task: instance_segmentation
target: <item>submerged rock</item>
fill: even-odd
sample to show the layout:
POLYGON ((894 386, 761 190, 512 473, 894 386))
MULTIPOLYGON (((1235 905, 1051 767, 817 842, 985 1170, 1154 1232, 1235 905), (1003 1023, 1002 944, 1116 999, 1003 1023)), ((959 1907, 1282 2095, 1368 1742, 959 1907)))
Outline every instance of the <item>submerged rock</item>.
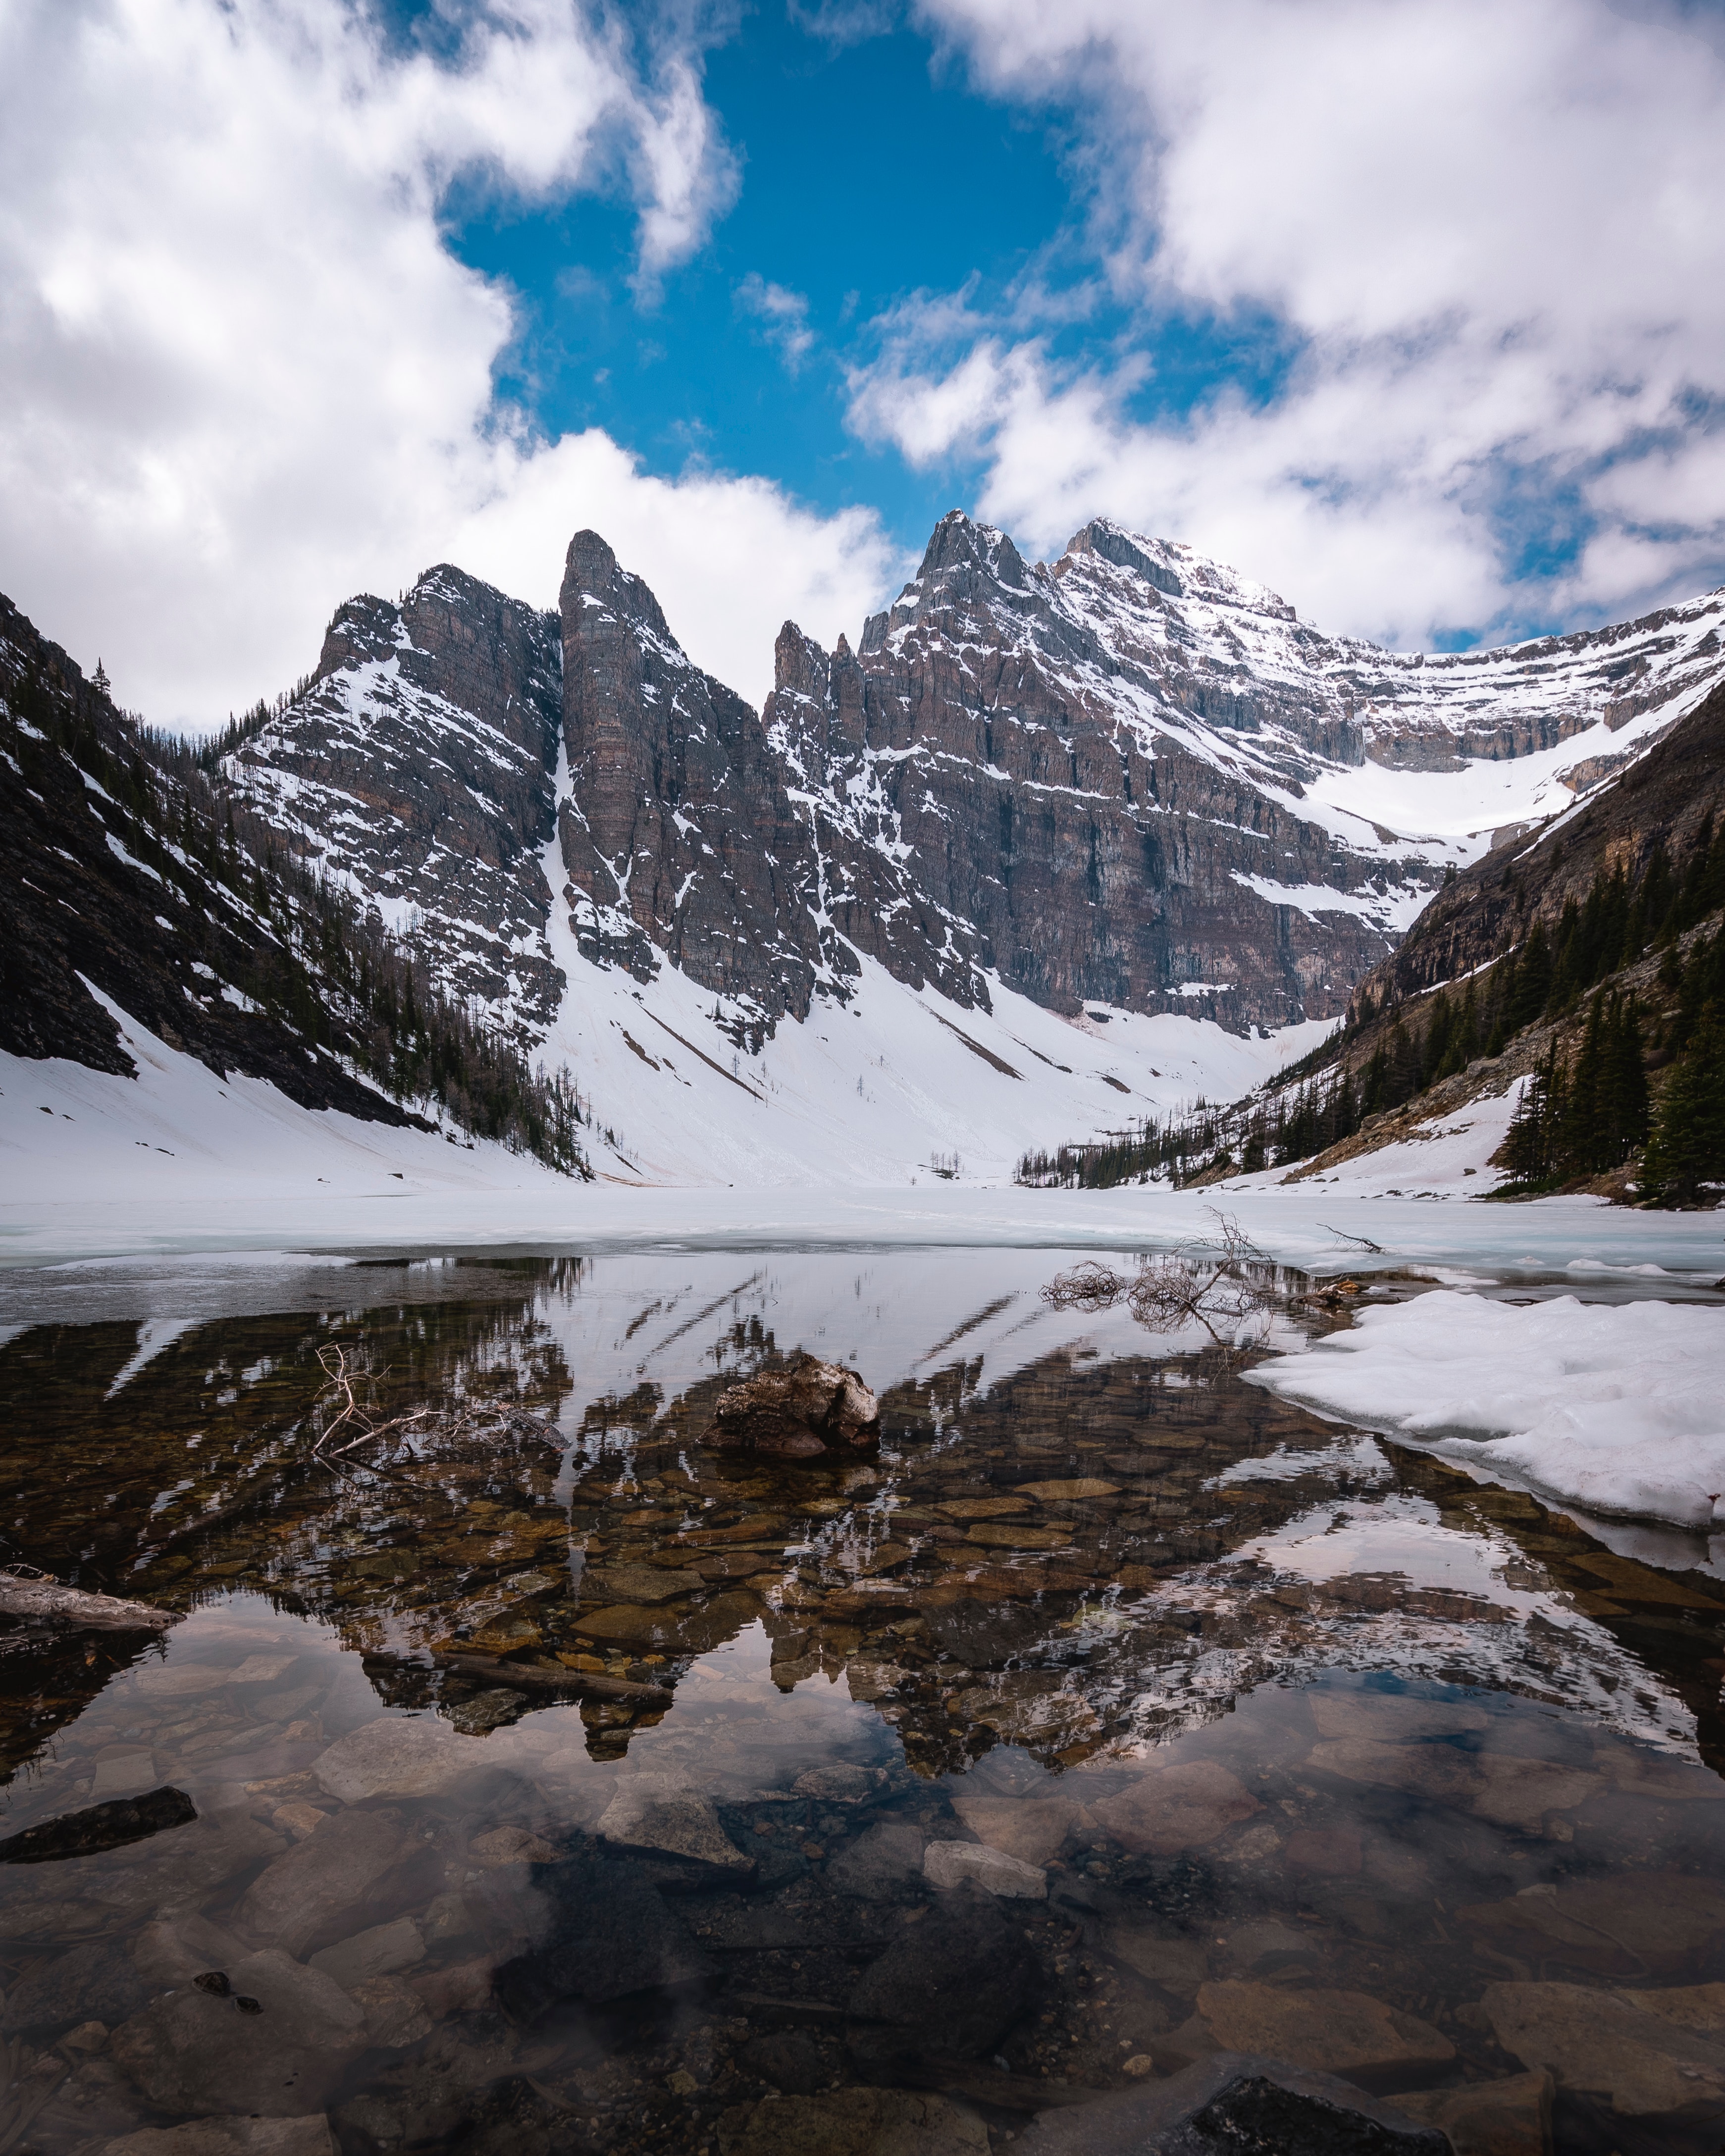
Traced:
POLYGON ((363 2012, 334 1981, 274 1948, 248 1957, 229 1971, 230 1995, 220 1996, 194 1986, 167 1993, 114 2031, 110 2046, 115 2060, 151 2104, 165 2110, 192 2114, 241 2113, 295 2119, 323 2105, 347 2062, 367 2046, 363 2012))
POLYGON ((402 1815, 392 1810, 352 1810, 335 1815, 316 1835, 268 1865, 249 1887, 237 1912, 242 1927, 294 1953, 349 1935, 358 1920, 383 1921, 415 1898, 417 1860, 429 1857, 427 1844, 407 1836, 402 1815))
POLYGON ((439 1794, 461 1774, 480 1763, 480 1755, 439 1720, 382 1716, 340 1738, 315 1761, 312 1771, 323 1790, 347 1804, 380 1795, 417 1797, 439 1794))
POLYGON ((1447 2135, 1455 2156, 1544 2156, 1550 2144, 1553 2085, 1550 2074, 1538 2071, 1462 2087, 1398 2097, 1398 2106, 1417 2122, 1437 2128, 1447 2135))
POLYGON ((860 2020, 880 2025, 853 2037, 853 2048, 864 2056, 905 2053, 931 2057, 968 2058, 992 2051, 1032 2001, 1037 1978, 1036 1961, 1019 1926, 1005 1919, 994 1900, 968 1883, 947 1894, 923 1919, 905 1927, 888 1949, 865 1971, 850 1995, 850 2011, 860 2020))
POLYGON ((1060 1798, 1019 1798, 993 1796, 960 1790, 952 1798, 953 1810, 981 1841, 1029 1865, 1045 1866, 1057 1855, 1079 1815, 1080 1805, 1070 1799, 1060 1798))
POLYGON ((829 1885, 841 1892, 873 1899, 889 1898, 902 1893, 913 1881, 921 1882, 925 1839, 921 1829, 908 1822, 886 1820, 870 1827, 829 1862, 827 1874, 829 1885))
POLYGON ((1167 2081, 1042 2115, 1017 2143, 1017 2156, 1242 2156, 1242 2151, 1274 2152, 1274 2156, 1450 2156, 1444 2134, 1323 2073, 1300 2071, 1277 2059, 1226 2053, 1190 2066, 1167 2081))
POLYGON ((344 1989, 352 1990, 357 1984, 415 1965, 425 1958, 426 1948, 418 1927, 412 1917, 405 1917, 353 1934, 310 1957, 310 1966, 325 1974, 344 1989))
POLYGON ((1560 2087, 1599 2098, 1620 2114, 1635 2118, 1716 2117, 1725 2097, 1725 2044, 1650 2007, 1659 1994, 1619 1994, 1562 1983, 1501 1983, 1487 1986, 1480 2002, 1500 2044, 1531 2071, 1549 2071, 1560 2087))
POLYGON ((6 2035, 64 2030, 93 2018, 109 2025, 126 2019, 145 2005, 151 1988, 125 1952, 113 1943, 98 1942, 78 1945, 52 1960, 39 1963, 15 1982, 6 1994, 0 2033, 6 2035))
POLYGON ((1198 1991, 1196 2015, 1159 2046, 1176 2064, 1184 2064, 1209 2051, 1268 2055, 1299 2069, 1337 2074, 1367 2086, 1389 2087, 1424 2080, 1454 2060, 1454 2047, 1435 2027, 1365 1994, 1346 1990, 1291 1989, 1271 1984, 1230 1981, 1203 1984, 1198 1991))
POLYGON ((708 1873, 742 1881, 754 1876, 756 1861, 737 1848, 723 1830, 712 1803, 706 1798, 654 1777, 644 1779, 619 1789, 599 1819, 595 1830, 603 1840, 642 1852, 670 1858, 708 1873))
POLYGON ((1091 1806, 1092 1817, 1132 1855, 1167 1856, 1210 1842, 1232 1825, 1255 1814, 1261 1808, 1235 1776, 1216 1761, 1200 1759, 1159 1768, 1122 1792, 1091 1806))
POLYGON ((326 2114, 318 2113, 298 2117, 212 2117, 163 2128, 147 2128, 106 2143, 100 2156, 336 2156, 326 2114))
POLYGON ((710 1974, 710 1965, 679 1920, 629 1859, 614 1852, 590 1849, 539 1871, 535 1881, 547 1903, 547 1928, 542 1943, 505 1964, 495 1973, 495 1990, 500 2002, 516 2020, 529 2025, 562 1999, 599 2005, 645 1990, 680 1984, 710 1974))
POLYGON ((1046 1871, 987 1844, 943 1840, 930 1843, 924 1855, 924 1876, 937 1890, 949 1890, 969 1882, 999 1897, 1046 1900, 1048 1891, 1046 1871))
POLYGON ((1525 1963, 1555 1964, 1607 1974, 1637 1977, 1651 1971, 1676 1973, 1693 1957, 1709 1952, 1725 1934, 1725 1888, 1707 1877, 1671 1871, 1640 1871, 1522 1891, 1501 1902, 1463 1907, 1455 1912, 1462 1923, 1493 1950, 1525 1963))
POLYGON ((701 1444, 784 1458, 808 1458, 831 1453, 849 1454, 875 1444, 880 1435, 880 1407, 876 1397, 852 1370, 803 1354, 785 1369, 764 1373, 726 1390, 717 1400, 712 1421, 701 1436, 701 1444))
POLYGON ((852 2087, 818 2094, 784 2096, 727 2113, 720 2124, 720 2156, 986 2156, 991 2143, 983 2119, 937 2095, 886 2088, 852 2087))

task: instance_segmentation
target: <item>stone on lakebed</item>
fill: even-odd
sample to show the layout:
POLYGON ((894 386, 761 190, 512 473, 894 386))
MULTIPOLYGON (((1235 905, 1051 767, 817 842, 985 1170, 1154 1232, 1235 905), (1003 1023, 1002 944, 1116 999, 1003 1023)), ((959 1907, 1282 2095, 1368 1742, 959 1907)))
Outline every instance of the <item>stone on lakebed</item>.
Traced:
POLYGON ((700 1438, 701 1444, 784 1458, 804 1458, 849 1454, 875 1444, 880 1432, 878 1399, 853 1370, 804 1354, 782 1370, 764 1372, 721 1394, 711 1421, 700 1438))

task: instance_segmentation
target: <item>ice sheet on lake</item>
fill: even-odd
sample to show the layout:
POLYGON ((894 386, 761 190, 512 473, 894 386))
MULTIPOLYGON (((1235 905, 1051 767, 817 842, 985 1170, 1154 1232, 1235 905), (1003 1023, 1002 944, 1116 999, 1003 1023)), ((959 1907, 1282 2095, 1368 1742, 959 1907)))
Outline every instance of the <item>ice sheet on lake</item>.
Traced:
POLYGON ((1705 1533, 1725 1522, 1725 1311, 1647 1300, 1605 1306, 1566 1296, 1530 1306, 1509 1305, 1460 1291, 1437 1291, 1404 1305, 1363 1310, 1353 1328, 1253 1371, 1253 1380, 1290 1399, 1392 1434, 1602 1515, 1658 1520, 1705 1533))

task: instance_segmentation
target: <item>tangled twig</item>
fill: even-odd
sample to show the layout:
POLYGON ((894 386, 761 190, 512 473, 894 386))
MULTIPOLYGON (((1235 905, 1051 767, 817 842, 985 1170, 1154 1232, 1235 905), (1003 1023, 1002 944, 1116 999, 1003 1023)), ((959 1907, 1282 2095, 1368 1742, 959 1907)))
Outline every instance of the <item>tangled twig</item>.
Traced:
POLYGON ((346 1350, 337 1345, 321 1347, 317 1351, 317 1360, 346 1404, 333 1420, 324 1428, 312 1448, 312 1456, 323 1455, 331 1437, 350 1420, 358 1424, 358 1434, 326 1456, 331 1459, 340 1458, 363 1445, 432 1419, 435 1412, 429 1408, 393 1418, 382 1423, 373 1423, 357 1402, 346 1350))
POLYGON ((1213 1212, 1218 1234, 1173 1252, 1142 1260, 1137 1275, 1130 1277, 1099 1261, 1089 1260, 1046 1285, 1042 1298, 1054 1307, 1101 1311, 1124 1300, 1136 1321, 1152 1331, 1171 1332, 1193 1322, 1201 1324, 1218 1346, 1240 1348, 1244 1327, 1261 1336, 1271 1316, 1286 1299, 1276 1290, 1273 1262, 1245 1235, 1234 1218, 1213 1212))
MULTIPOLYGON (((351 1363, 345 1348, 331 1343, 316 1350, 318 1360, 342 1405, 311 1446, 311 1455, 331 1467, 362 1447, 413 1433, 459 1438, 490 1429, 514 1436, 535 1436, 553 1443, 558 1440, 554 1425, 520 1409, 424 1408, 377 1422, 360 1403, 355 1390, 355 1376, 365 1373, 362 1366, 351 1363), (350 1424, 356 1431, 341 1444, 331 1447, 330 1440, 350 1424)), ((383 1472, 369 1462, 367 1471, 383 1472)))

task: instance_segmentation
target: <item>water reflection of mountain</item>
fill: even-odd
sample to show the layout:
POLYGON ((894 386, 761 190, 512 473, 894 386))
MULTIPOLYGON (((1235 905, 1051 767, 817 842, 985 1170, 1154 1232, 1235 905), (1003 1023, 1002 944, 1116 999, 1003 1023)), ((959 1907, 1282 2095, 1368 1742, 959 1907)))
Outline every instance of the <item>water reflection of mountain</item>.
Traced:
MULTIPOLYGON (((936 1774, 1006 1744, 1056 1768, 1126 1751, 1224 1712, 1241 1691, 1335 1666, 1399 1670, 1579 1704, 1608 1722, 1682 1747, 1717 1741, 1717 1674, 1701 1621, 1720 1609, 1717 1590, 1616 1558, 1527 1497, 1481 1490, 1436 1461, 1341 1433, 1250 1387, 1212 1355, 1154 1353, 1128 1321, 1050 1313, 1034 1294, 1058 1254, 1009 1252, 738 1259, 691 1254, 470 1270, 475 1297, 458 1295, 464 1267, 377 1269, 367 1285, 395 1295, 366 1309, 214 1320, 151 1342, 135 1326, 36 1327, 0 1352, 19 1496, 8 1530, 28 1559, 78 1583, 184 1608, 205 1592, 245 1586, 328 1618, 387 1700, 438 1706, 466 1727, 526 1712, 522 1672, 576 1672, 677 1688, 694 1659, 760 1624, 781 1688, 840 1684, 894 1727, 913 1766, 936 1774), (884 1445, 868 1466, 764 1467, 703 1451, 695 1442, 725 1383, 799 1346, 855 1359, 884 1391, 884 1445), (372 1412, 485 1410, 480 1424, 434 1423, 382 1458, 363 1450, 332 1466, 311 1457, 336 1346, 363 1367, 372 1412), (562 1445, 492 1410, 559 1417, 562 1445), (495 1676, 449 1675, 434 1657, 452 1647, 495 1676)), ((14 1763, 79 1710, 131 1647, 121 1642, 0 1656, 14 1763)), ((613 1701, 583 1709, 594 1754, 616 1757, 651 1711, 613 1701)))

